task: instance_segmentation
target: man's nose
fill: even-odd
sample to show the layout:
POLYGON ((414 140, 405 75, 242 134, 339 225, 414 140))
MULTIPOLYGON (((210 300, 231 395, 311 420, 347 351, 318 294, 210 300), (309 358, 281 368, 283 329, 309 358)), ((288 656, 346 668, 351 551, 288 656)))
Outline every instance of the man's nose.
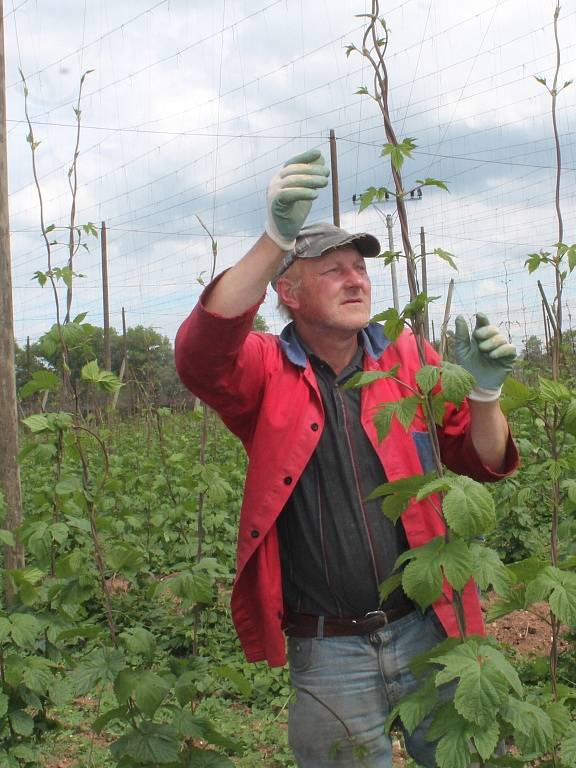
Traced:
POLYGON ((353 268, 347 269, 346 280, 347 285, 354 286, 354 287, 363 285, 366 279, 366 275, 353 268))

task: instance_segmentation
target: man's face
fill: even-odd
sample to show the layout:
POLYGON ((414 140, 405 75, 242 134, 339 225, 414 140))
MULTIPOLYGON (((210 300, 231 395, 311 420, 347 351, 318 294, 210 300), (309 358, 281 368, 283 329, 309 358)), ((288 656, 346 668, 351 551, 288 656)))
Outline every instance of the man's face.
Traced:
POLYGON ((284 299, 290 308, 297 325, 311 327, 325 332, 330 330, 356 333, 369 322, 371 301, 371 286, 364 259, 355 247, 347 246, 325 254, 320 257, 300 260, 297 273, 300 278, 291 291, 289 300, 284 299))

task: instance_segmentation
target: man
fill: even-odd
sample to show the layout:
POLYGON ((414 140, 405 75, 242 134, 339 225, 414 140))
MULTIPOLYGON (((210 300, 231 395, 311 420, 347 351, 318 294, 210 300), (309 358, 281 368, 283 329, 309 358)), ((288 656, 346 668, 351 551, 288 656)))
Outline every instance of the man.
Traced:
MULTIPOLYGON (((177 334, 176 361, 181 379, 196 395, 218 411, 226 425, 241 439, 250 457, 238 541, 237 574, 231 602, 234 622, 248 660, 280 665, 286 662, 284 630, 287 636, 291 678, 297 693, 289 718, 289 741, 300 768, 354 767, 383 768, 391 766, 391 747, 382 725, 392 706, 417 685, 407 667, 411 658, 457 630, 449 589, 425 615, 398 589, 381 604, 377 586, 390 574, 397 556, 409 546, 418 546, 443 533, 442 521, 428 503, 412 503, 396 527, 382 515, 378 503, 365 500, 378 484, 430 470, 430 443, 423 418, 418 414, 408 432, 394 419, 389 435, 379 443, 372 418, 379 404, 404 398, 419 366, 414 339, 408 332, 391 345, 378 324, 370 324, 370 283, 364 259, 379 255, 379 242, 369 234, 351 235, 327 223, 303 227, 319 189, 327 185, 328 172, 318 150, 293 157, 274 177, 268 187, 266 232, 237 264, 214 280, 177 334), (286 312, 294 319, 279 336, 251 332, 252 321, 271 281, 286 312), (379 380, 361 390, 340 387, 356 371, 388 370, 399 364, 398 376, 379 380)), ((499 389, 512 364, 516 351, 481 314, 471 341, 463 318, 457 320, 458 359, 474 374, 478 386, 460 409, 447 405, 444 427, 438 430, 443 460, 450 468, 483 481, 497 480, 516 468, 517 455, 498 403, 499 389)), ((410 754, 423 766, 434 766, 434 745, 425 740, 426 724, 405 737, 410 754)), ((484 632, 477 593, 472 582, 463 590, 467 628, 470 633, 484 632)), ((439 362, 435 352, 428 350, 430 362, 439 362)))

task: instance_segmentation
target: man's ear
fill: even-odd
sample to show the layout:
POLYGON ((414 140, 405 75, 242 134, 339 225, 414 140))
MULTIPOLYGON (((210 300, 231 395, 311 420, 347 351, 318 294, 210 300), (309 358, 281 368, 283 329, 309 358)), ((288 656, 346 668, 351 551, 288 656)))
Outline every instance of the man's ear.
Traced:
POLYGON ((284 305, 290 309, 299 309, 298 290, 300 281, 291 279, 286 277, 280 277, 277 282, 276 289, 279 299, 284 305))

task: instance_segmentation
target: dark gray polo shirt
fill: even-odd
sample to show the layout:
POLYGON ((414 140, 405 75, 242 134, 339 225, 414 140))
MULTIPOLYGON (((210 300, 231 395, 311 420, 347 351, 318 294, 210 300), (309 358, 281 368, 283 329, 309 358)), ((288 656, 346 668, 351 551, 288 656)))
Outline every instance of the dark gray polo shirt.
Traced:
POLYGON ((409 547, 401 521, 394 525, 381 513, 381 499, 367 502, 366 498, 375 487, 386 481, 384 470, 360 422, 360 389, 342 390, 342 384, 353 374, 362 370, 363 349, 359 348, 352 362, 337 377, 329 365, 313 355, 309 355, 323 400, 325 415, 325 426, 318 445, 280 516, 277 525, 279 536, 284 598, 286 606, 295 611, 328 616, 357 616, 379 608, 388 609, 411 603, 399 588, 380 606, 378 586, 391 573, 397 556, 409 547))

